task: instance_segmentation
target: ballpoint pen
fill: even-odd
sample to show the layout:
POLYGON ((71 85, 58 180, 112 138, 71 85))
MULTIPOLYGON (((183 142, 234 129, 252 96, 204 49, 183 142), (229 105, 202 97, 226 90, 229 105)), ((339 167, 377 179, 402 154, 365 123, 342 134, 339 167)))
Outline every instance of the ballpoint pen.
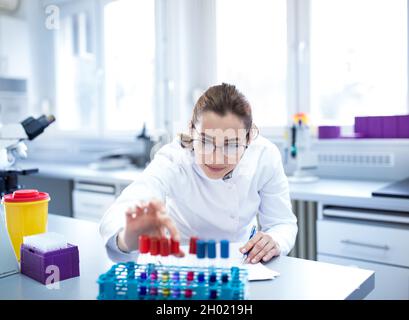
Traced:
MULTIPOLYGON (((251 240, 252 238, 256 233, 256 225, 253 225, 250 235, 248 240, 251 240)), ((245 260, 248 256, 248 252, 247 252, 243 254, 242 262, 243 264, 245 260)))

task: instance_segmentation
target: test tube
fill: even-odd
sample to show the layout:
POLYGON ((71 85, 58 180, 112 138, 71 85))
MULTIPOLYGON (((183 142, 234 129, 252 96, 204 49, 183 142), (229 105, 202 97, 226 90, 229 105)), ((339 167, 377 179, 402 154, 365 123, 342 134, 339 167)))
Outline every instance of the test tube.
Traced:
POLYGON ((138 264, 146 264, 148 263, 150 258, 149 253, 150 248, 149 247, 150 241, 149 236, 145 235, 140 235, 139 238, 139 249, 138 264))
POLYGON ((197 242, 198 238, 196 237, 191 237, 190 240, 189 245, 189 249, 188 262, 187 264, 192 266, 196 265, 197 259, 196 255, 197 253, 197 242))
POLYGON ((155 237, 152 237, 150 240, 150 251, 151 261, 149 262, 156 264, 158 263, 159 247, 159 239, 155 237))
POLYGON ((170 252, 169 241, 166 237, 160 239, 160 246, 161 264, 164 265, 168 265, 169 263, 169 254, 170 252))
POLYGON ((171 257, 171 264, 177 266, 179 265, 179 260, 177 256, 180 252, 180 245, 179 241, 177 241, 171 238, 170 243, 170 252, 172 256, 171 257))
POLYGON ((206 260, 205 262, 206 254, 206 241, 202 240, 197 240, 196 245, 197 243, 197 251, 196 255, 197 259, 197 266, 201 267, 205 267, 206 265, 206 260))
POLYGON ((216 267, 216 244, 215 240, 210 240, 207 242, 208 260, 208 266, 212 267, 216 267))
POLYGON ((221 240, 220 243, 220 253, 221 267, 224 268, 228 268, 230 267, 229 252, 229 241, 227 240, 221 240))

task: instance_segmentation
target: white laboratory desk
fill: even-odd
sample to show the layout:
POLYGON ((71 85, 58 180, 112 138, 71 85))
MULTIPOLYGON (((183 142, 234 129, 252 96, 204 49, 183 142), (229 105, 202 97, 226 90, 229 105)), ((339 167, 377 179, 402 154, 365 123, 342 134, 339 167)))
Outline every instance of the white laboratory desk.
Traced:
POLYGON ((324 178, 312 183, 290 183, 290 195, 293 200, 313 201, 327 204, 363 208, 370 208, 384 210, 409 211, 409 199, 405 199, 381 197, 373 197, 372 192, 381 188, 391 183, 391 181, 376 181, 354 180, 332 179, 324 178))
MULTIPOLYGON (((253 300, 296 299, 361 299, 368 295, 373 289, 375 276, 373 271, 335 265, 282 256, 275 258, 266 265, 282 274, 276 280, 249 282, 249 298, 253 300)), ((80 258, 80 277, 60 282, 60 288, 51 290, 24 275, 18 274, 0 279, 0 299, 77 299, 86 300, 95 299, 98 293, 98 286, 96 282, 99 275, 107 271, 113 263, 108 258, 98 231, 98 224, 59 216, 50 215, 48 230, 66 235, 69 242, 79 246, 80 258)))

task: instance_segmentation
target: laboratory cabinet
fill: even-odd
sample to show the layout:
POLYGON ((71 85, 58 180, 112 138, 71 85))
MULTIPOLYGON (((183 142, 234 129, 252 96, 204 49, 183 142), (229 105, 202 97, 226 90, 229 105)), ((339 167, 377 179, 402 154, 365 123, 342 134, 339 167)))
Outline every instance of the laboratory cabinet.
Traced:
POLYGON ((45 177, 34 174, 35 175, 23 176, 19 176, 19 182, 23 188, 28 189, 36 189, 45 192, 49 193, 51 199, 49 203, 49 212, 64 216, 73 217, 72 195, 73 181, 70 179, 65 179, 53 177, 45 177))
POLYGON ((333 263, 361 268, 375 271, 375 289, 366 299, 409 299, 409 214, 405 212, 388 211, 342 207, 322 206, 317 221, 317 257, 318 261, 333 263))

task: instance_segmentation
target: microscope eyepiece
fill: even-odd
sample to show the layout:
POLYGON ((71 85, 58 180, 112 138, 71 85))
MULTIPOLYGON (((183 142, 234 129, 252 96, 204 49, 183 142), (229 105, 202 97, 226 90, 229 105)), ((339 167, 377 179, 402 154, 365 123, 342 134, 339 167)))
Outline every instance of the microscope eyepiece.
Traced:
POLYGON ((52 123, 56 121, 55 117, 53 115, 45 116, 47 115, 43 115, 37 119, 30 117, 26 119, 21 123, 27 135, 29 140, 33 140, 34 139, 38 136, 43 133, 45 128, 46 128, 52 123))

